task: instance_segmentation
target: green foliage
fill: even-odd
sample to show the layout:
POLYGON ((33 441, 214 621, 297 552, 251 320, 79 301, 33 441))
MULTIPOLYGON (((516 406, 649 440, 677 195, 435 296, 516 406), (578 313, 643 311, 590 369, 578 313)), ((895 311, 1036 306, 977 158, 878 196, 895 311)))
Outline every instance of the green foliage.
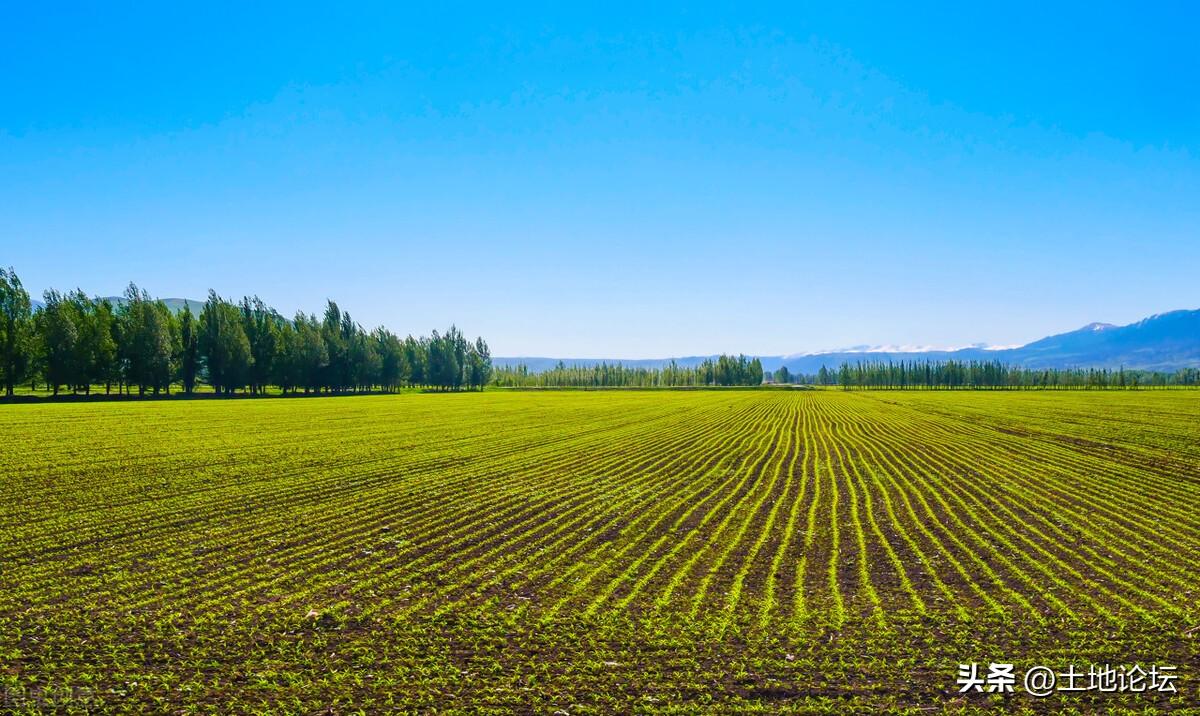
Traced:
POLYGON ((400 338, 383 327, 368 332, 330 300, 322 319, 299 313, 290 321, 255 296, 235 304, 211 291, 196 318, 187 304, 177 313, 131 284, 115 309, 108 299, 89 299, 81 290, 64 295, 52 289, 44 293, 44 308, 34 312, 18 277, 10 270, 0 270, 0 376, 10 397, 18 383, 27 379, 44 382, 56 396, 62 388, 87 394, 95 384, 103 384, 107 394, 115 383, 121 392, 136 386, 139 394, 167 392, 178 382, 186 394, 193 394, 200 382, 207 382, 219 396, 241 391, 264 395, 272 385, 286 393, 396 391, 407 386, 424 386, 444 390, 481 389, 492 380, 490 349, 481 337, 470 343, 456 327, 428 338, 400 338))
POLYGON ((218 297, 214 291, 210 291, 199 318, 200 329, 198 341, 198 349, 208 382, 216 392, 230 394, 235 390, 244 388, 248 379, 252 357, 250 345, 240 313, 235 305, 218 297))
POLYGON ((87 317, 83 328, 84 342, 88 356, 88 369, 83 377, 83 389, 89 393, 92 384, 101 384, 105 386, 105 393, 109 392, 113 384, 121 381, 121 366, 119 355, 117 318, 111 303, 106 300, 90 300, 80 291, 76 291, 73 295, 82 315, 87 317))
MULTIPOLYGON (((1049 389, 1082 388, 1088 389, 1181 386, 1200 386, 1200 368, 1185 368, 1172 373, 1144 371, 1097 369, 1035 369, 1007 365, 997 361, 948 361, 862 361, 852 364, 843 362, 837 373, 837 384, 846 389, 857 388, 907 389, 912 388, 983 389, 1049 389)), ((832 375, 823 366, 820 373, 805 380, 822 385, 833 385, 832 375)))
POLYGON ((189 306, 185 306, 180 314, 180 379, 186 394, 192 394, 197 380, 200 360, 196 322, 189 306))
POLYGON ((27 377, 31 362, 34 338, 34 329, 30 298, 12 267, 6 270, 0 267, 0 377, 5 387, 6 395, 12 396, 16 385, 27 377))
POLYGON ((82 319, 72 304, 56 291, 48 289, 43 296, 45 306, 36 316, 35 326, 39 341, 39 355, 45 379, 56 395, 61 385, 78 385, 84 373, 84 368, 78 359, 79 325, 82 319))

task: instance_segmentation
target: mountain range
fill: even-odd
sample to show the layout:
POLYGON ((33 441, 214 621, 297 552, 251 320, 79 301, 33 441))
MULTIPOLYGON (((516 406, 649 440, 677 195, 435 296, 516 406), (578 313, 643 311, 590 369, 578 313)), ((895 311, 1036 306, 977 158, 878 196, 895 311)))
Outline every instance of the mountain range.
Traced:
MULTIPOLYGON (((1092 323, 1076 330, 1046 337, 1021 346, 999 348, 978 346, 955 349, 897 349, 858 347, 846 350, 775 356, 758 356, 765 370, 773 371, 784 365, 793 373, 813 374, 823 366, 832 370, 847 362, 852 363, 859 361, 990 360, 1031 368, 1118 368, 1171 371, 1187 367, 1200 367, 1200 309, 1173 311, 1155 315, 1125 326, 1102 323, 1092 323)), ((602 362, 623 364, 629 367, 659 368, 674 360, 679 366, 694 366, 713 356, 683 356, 674 358, 625 360, 619 359, 529 357, 494 357, 493 362, 499 366, 525 365, 534 372, 550 369, 561 360, 564 364, 589 366, 602 362)))
MULTIPOLYGON (((1021 346, 997 347, 978 345, 955 349, 930 349, 858 346, 849 349, 775 356, 757 355, 765 370, 774 371, 785 365, 793 373, 814 374, 823 366, 832 370, 844 363, 863 361, 892 361, 997 360, 1003 363, 1031 368, 1118 368, 1167 371, 1200 366, 1200 309, 1161 313, 1124 326, 1093 322, 1076 330, 1050 336, 1021 346)), ((683 367, 695 366, 716 355, 695 355, 650 359, 584 358, 525 356, 493 357, 496 366, 514 367, 523 364, 534 373, 550 369, 558 363, 589 366, 601 363, 620 363, 628 367, 659 368, 672 361, 683 367)), ((191 299, 169 298, 162 301, 173 311, 181 311, 186 304, 198 316, 204 302, 191 299)), ((108 297, 115 305, 124 301, 122 297, 108 297)), ((43 302, 32 300, 33 307, 40 308, 43 302)))

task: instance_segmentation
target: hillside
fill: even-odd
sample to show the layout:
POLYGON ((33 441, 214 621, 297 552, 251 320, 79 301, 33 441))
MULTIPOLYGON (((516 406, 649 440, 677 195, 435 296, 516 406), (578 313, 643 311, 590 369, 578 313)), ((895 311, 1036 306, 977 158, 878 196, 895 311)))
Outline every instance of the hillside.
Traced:
MULTIPOLYGON (((785 365, 792 372, 815 373, 823 366, 833 369, 846 362, 869 361, 891 361, 998 360, 1004 363, 1032 368, 1062 368, 1079 367, 1118 368, 1171 371, 1186 367, 1200 367, 1200 309, 1175 311, 1155 315, 1125 326, 1116 326, 1104 323, 1092 323, 1073 331, 1046 337, 1017 348, 993 349, 974 347, 955 350, 911 351, 861 350, 834 351, 784 356, 757 356, 768 372, 785 365)), ((658 368, 672 360, 684 367, 694 366, 713 356, 687 356, 675 358, 626 360, 590 358, 579 359, 543 357, 496 357, 493 362, 502 366, 526 365, 533 372, 551 369, 559 360, 569 365, 591 365, 602 362, 618 362, 631 367, 658 368)))
MULTIPOLYGON (((177 313, 182 311, 185 306, 189 307, 193 314, 198 315, 203 307, 204 302, 192 299, 178 298, 167 298, 161 299, 171 311, 177 313)), ((125 299, 119 296, 102 297, 114 305, 119 305, 123 303, 125 299)), ((43 308, 45 304, 40 300, 31 298, 31 307, 36 310, 43 308)))

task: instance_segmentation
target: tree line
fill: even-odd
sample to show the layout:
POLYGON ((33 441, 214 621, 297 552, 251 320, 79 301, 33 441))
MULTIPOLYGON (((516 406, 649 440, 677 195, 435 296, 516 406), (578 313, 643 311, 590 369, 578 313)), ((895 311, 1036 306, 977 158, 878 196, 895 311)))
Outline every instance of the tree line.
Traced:
POLYGON ((817 374, 810 376, 795 376, 799 382, 828 386, 837 385, 845 389, 899 389, 922 388, 949 389, 1131 389, 1146 387, 1200 386, 1200 368, 1184 368, 1172 373, 1155 371, 1097 368, 1040 369, 1009 365, 998 361, 863 361, 852 364, 843 362, 835 372, 823 367, 817 374))
POLYGON ((578 387, 593 388, 616 387, 639 387, 644 388, 665 387, 744 386, 760 385, 763 381, 764 373, 760 360, 743 355, 731 356, 722 354, 714 359, 706 359, 695 367, 680 366, 673 360, 661 368, 630 367, 617 362, 603 362, 591 365, 567 365, 560 360, 553 369, 533 373, 524 364, 496 367, 494 384, 505 387, 578 387))
POLYGON ((482 337, 470 342, 456 327, 424 337, 399 337, 381 326, 369 332, 331 300, 321 317, 300 312, 288 320, 257 297, 232 302, 211 291, 198 316, 187 305, 178 313, 131 284, 118 302, 89 297, 80 290, 64 293, 51 289, 43 293, 44 305, 35 309, 15 271, 0 269, 0 378, 9 397, 18 385, 45 386, 56 396, 62 390, 87 393, 102 385, 105 392, 169 394, 173 385, 190 395, 203 382, 219 395, 262 394, 272 385, 286 394, 391 391, 410 385, 447 390, 480 389, 493 379, 489 347, 482 337))

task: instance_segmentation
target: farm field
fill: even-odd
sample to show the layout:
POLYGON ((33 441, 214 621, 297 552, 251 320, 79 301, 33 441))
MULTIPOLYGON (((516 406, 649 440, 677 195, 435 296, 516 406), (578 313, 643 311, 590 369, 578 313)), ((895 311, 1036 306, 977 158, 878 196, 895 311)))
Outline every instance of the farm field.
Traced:
POLYGON ((862 713, 903 709, 1200 711, 1200 392, 845 392, 837 390, 505 392, 287 399, 18 404, 0 406, 0 702, 9 711, 348 713, 389 711, 583 713, 805 712, 862 713), (1105 663, 1177 666, 1177 694, 957 694, 958 664, 996 661, 1064 668, 1105 663))

